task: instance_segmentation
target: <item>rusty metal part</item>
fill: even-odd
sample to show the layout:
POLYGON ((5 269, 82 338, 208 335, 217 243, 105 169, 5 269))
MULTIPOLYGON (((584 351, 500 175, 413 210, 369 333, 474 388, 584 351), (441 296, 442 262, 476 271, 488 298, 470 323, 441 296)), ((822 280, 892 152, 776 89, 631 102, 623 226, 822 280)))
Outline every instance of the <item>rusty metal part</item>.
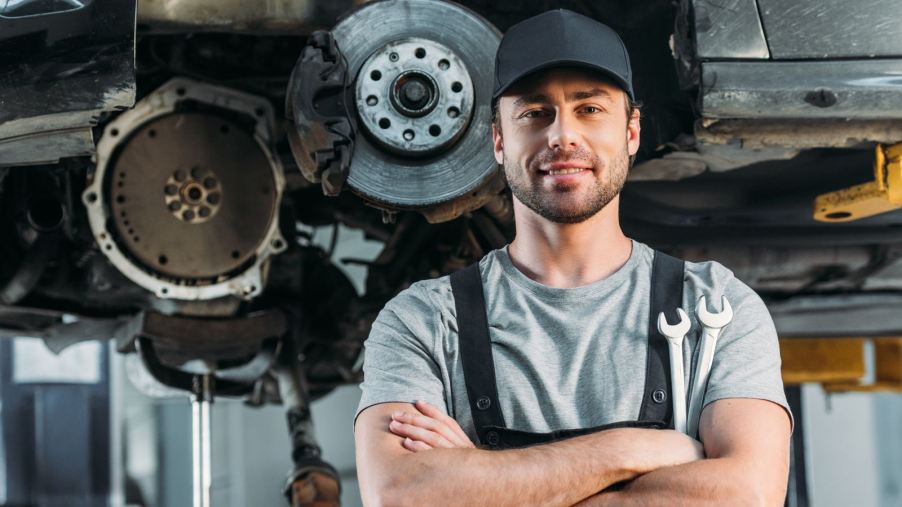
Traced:
POLYGON ((318 471, 311 471, 305 475, 295 480, 290 487, 291 507, 340 507, 340 484, 337 477, 328 472, 318 471))
POLYGON ((313 183, 321 182, 324 195, 336 196, 340 193, 346 180, 355 145, 354 119, 348 110, 348 73, 347 64, 330 32, 319 31, 312 34, 308 45, 304 47, 290 79, 286 96, 286 114, 292 127, 288 129, 287 135, 292 153, 303 175, 313 183))
MULTIPOLYGON (((426 219, 430 223, 440 223, 449 221, 463 214, 477 209, 499 199, 504 199, 500 195, 506 186, 506 181, 503 176, 503 171, 499 170, 495 177, 490 178, 483 184, 470 192, 455 199, 423 209, 417 209, 426 219)), ((502 204, 492 207, 503 216, 505 210, 502 204)), ((512 221, 512 207, 510 207, 511 216, 512 221)))
POLYGON ((2 44, 0 63, 0 167, 52 163, 64 158, 91 155, 95 152, 92 129, 104 115, 133 106, 136 97, 135 42, 136 1, 93 0, 62 2, 0 1, 0 37, 2 44))
POLYGON ((387 149, 403 156, 422 155, 438 152, 453 145, 463 133, 472 117, 473 101, 473 84, 466 66, 456 54, 447 47, 432 40, 414 37, 390 42, 372 54, 360 70, 356 83, 356 102, 361 125, 375 141, 387 149))
POLYGON ((266 339, 281 336, 286 332, 288 324, 286 316, 280 311, 274 310, 255 313, 239 318, 199 318, 165 315, 154 312, 146 312, 140 335, 152 339, 157 348, 162 351, 166 350, 196 357, 201 356, 212 359, 223 359, 244 355, 259 348, 261 342, 266 339))
POLYGON ((107 192, 110 197, 111 215, 119 241, 142 266, 163 276, 184 280, 209 279, 227 274, 239 268, 255 255, 257 247, 265 240, 278 206, 276 184, 268 159, 252 136, 232 121, 208 113, 174 113, 151 121, 136 131, 115 159, 108 174, 107 192))
POLYGON ((143 314, 128 315, 115 318, 94 318, 76 315, 64 312, 44 309, 18 306, 7 306, 0 303, 0 339, 5 338, 26 337, 42 339, 45 345, 51 352, 58 354, 70 346, 86 341, 94 341, 100 339, 107 339, 115 342, 117 351, 126 352, 130 350, 132 341, 143 324, 143 314))
POLYGON ((293 506, 316 506, 339 505, 341 489, 339 475, 336 469, 321 458, 321 450, 315 439, 310 403, 312 400, 306 372, 303 366, 305 358, 291 338, 287 337, 274 369, 278 381, 279 391, 285 409, 291 443, 291 457, 294 466, 288 477, 283 491, 293 506))
MULTIPOLYGON (((483 209, 501 225, 507 227, 512 227, 514 223, 514 219, 513 202, 511 194, 507 192, 499 192, 496 196, 484 204, 483 209)), ((503 173, 498 176, 503 179, 503 173)), ((506 183, 503 185, 506 187, 506 183)))
POLYGON ((217 214, 222 204, 222 187, 214 170, 195 166, 189 170, 181 169, 176 169, 168 179, 164 188, 164 197, 166 206, 176 219, 191 224, 199 224, 209 221, 217 214))
POLYGON ((279 230, 278 212, 285 181, 282 169, 273 149, 275 122, 272 106, 267 99, 183 78, 168 81, 139 102, 137 106, 108 123, 98 145, 97 168, 82 196, 95 240, 108 260, 131 281, 164 299, 207 301, 228 296, 250 299, 262 293, 268 258, 288 248, 279 230))
POLYGON ((902 143, 887 147, 880 145, 876 146, 874 166, 875 180, 817 196, 814 203, 814 219, 824 222, 848 222, 896 210, 902 208, 902 143))
POLYGON ((290 135, 292 150, 303 173, 312 181, 323 181, 325 193, 335 195, 334 182, 329 189, 325 177, 332 170, 336 182, 345 184, 368 203, 385 211, 384 219, 390 223, 397 210, 417 210, 433 223, 447 221, 488 201, 482 198, 482 189, 498 168, 489 143, 490 123, 491 63, 501 34, 479 15, 453 4, 434 0, 391 0, 360 8, 342 19, 331 33, 331 40, 313 39, 313 45, 306 48, 294 71, 286 105, 295 122, 297 132, 290 135), (359 121, 362 133, 345 128, 359 121), (362 30, 373 36, 359 37, 362 30))
POLYGON ((282 34, 293 35, 306 32, 333 24, 338 16, 357 5, 362 4, 366 0, 269 0, 265 2, 249 2, 242 0, 142 0, 138 2, 137 23, 143 30, 153 32, 210 31, 240 33, 282 34))
POLYGON ((706 120, 698 121, 695 126, 695 136, 698 143, 717 145, 739 144, 746 149, 772 148, 776 147, 802 149, 824 147, 844 148, 865 146, 874 142, 893 144, 902 141, 902 123, 896 120, 830 120, 826 119, 784 120, 706 120))
POLYGON ((170 387, 194 392, 198 376, 208 376, 214 381, 210 394, 244 395, 252 392, 255 383, 273 367, 281 349, 281 339, 287 330, 287 318, 280 310, 271 310, 238 318, 224 319, 196 318, 165 315, 153 312, 146 313, 134 335, 136 348, 148 372, 158 381, 170 387))

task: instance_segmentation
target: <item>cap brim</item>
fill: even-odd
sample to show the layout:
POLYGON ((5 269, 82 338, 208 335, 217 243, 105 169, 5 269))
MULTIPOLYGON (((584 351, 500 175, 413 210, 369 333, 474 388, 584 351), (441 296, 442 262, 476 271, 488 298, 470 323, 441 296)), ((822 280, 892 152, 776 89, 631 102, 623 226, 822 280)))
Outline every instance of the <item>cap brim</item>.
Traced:
POLYGON ((625 93, 633 100, 635 100, 629 84, 624 81, 617 73, 612 70, 593 63, 580 60, 566 59, 546 62, 527 69, 522 72, 517 76, 509 81, 506 85, 495 91, 492 97, 493 102, 505 92, 518 82, 534 73, 551 68, 560 67, 577 67, 596 71, 604 75, 622 88, 625 93))

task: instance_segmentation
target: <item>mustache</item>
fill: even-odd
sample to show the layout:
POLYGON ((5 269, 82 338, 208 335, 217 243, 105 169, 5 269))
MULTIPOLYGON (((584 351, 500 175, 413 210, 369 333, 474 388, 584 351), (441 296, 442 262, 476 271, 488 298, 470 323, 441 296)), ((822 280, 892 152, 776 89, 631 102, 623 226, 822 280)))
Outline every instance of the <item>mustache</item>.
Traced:
POLYGON ((579 147, 567 151, 546 149, 536 155, 531 164, 536 169, 540 167, 554 163, 563 162, 573 162, 578 161, 590 163, 596 169, 600 167, 600 161, 598 157, 590 151, 583 147, 579 147))

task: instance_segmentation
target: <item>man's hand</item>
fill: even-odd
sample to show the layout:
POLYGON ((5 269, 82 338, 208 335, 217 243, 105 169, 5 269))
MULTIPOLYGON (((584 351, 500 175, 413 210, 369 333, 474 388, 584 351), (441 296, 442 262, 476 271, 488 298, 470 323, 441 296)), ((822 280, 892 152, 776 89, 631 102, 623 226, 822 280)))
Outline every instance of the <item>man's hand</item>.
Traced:
POLYGON ((403 445, 406 449, 415 452, 437 448, 476 448, 454 419, 446 415, 435 407, 419 399, 414 406, 420 414, 401 411, 392 412, 392 420, 389 425, 390 431, 399 436, 405 437, 403 445))

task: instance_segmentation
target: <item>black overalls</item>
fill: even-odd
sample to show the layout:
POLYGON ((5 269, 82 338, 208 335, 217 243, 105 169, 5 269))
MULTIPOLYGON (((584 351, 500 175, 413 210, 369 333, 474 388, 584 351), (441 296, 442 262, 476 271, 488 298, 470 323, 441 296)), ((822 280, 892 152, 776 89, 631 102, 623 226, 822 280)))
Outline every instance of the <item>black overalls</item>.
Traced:
POLYGON ((499 404, 482 281, 477 263, 451 274, 450 279, 456 307, 460 350, 467 392, 479 442, 486 449, 498 449, 528 446, 619 427, 667 428, 672 426, 671 382, 669 372, 669 358, 668 341, 657 331, 657 315, 663 310, 671 323, 676 320, 676 308, 682 305, 684 262, 655 250, 651 280, 646 379, 642 404, 636 421, 625 421, 589 428, 555 430, 549 433, 537 433, 507 429, 499 404))

